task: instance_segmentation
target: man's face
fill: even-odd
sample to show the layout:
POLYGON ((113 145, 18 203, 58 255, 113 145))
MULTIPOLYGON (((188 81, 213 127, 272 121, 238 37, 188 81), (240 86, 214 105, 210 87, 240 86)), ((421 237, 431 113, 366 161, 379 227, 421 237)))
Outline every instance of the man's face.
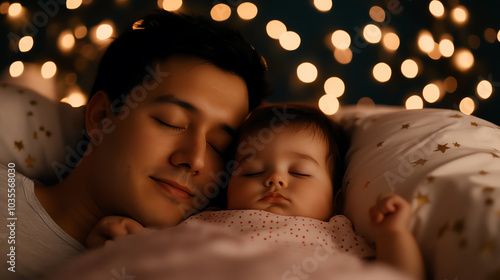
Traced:
POLYGON ((160 63, 158 75, 144 83, 145 95, 138 92, 129 95, 126 103, 119 114, 108 116, 111 120, 111 125, 105 123, 105 129, 115 126, 111 133, 105 133, 102 142, 94 148, 98 164, 96 173, 101 175, 96 178, 95 199, 105 215, 123 215, 131 217, 146 226, 170 226, 176 224, 193 212, 193 208, 202 205, 206 202, 207 185, 213 185, 224 166, 221 155, 233 140, 232 132, 236 130, 248 112, 248 96, 246 84, 241 77, 225 71, 200 59, 177 56, 160 63))
POLYGON ((255 209, 268 211, 279 215, 311 217, 321 220, 327 220, 331 217, 333 210, 333 191, 330 170, 326 162, 328 148, 324 138, 309 131, 290 132, 286 130, 273 134, 272 141, 264 145, 259 144, 254 147, 255 153, 237 154, 236 159, 238 166, 235 170, 229 182, 227 198, 228 202, 228 209, 255 209))

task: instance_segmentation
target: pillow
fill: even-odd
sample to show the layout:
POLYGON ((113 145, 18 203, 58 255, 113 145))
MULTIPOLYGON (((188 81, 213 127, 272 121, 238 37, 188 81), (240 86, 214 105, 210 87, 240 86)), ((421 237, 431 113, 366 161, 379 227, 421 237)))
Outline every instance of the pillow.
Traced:
POLYGON ((369 226, 368 210, 380 194, 391 192, 399 194, 412 204, 414 212, 410 227, 419 244, 427 268, 435 279, 500 279, 500 128, 490 122, 452 110, 436 109, 406 110, 402 108, 386 107, 367 109, 350 107, 337 113, 333 118, 341 123, 351 138, 351 146, 346 155, 347 166, 343 186, 345 198, 345 215, 351 219, 357 233, 373 241, 369 226))
POLYGON ((53 102, 33 91, 22 87, 0 82, 0 164, 6 165, 14 162, 16 171, 21 173, 30 178, 36 179, 46 184, 51 184, 59 181, 78 163, 77 145, 83 137, 82 133, 84 116, 84 107, 74 108, 67 104, 53 102))

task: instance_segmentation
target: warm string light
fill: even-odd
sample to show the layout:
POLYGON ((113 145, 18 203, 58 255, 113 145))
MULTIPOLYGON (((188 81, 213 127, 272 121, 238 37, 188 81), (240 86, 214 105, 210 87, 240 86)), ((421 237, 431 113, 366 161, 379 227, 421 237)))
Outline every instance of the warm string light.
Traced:
MULTIPOLYGON (((399 62, 402 76, 411 80, 423 72, 424 61, 426 69, 432 68, 432 60, 443 60, 459 71, 466 72, 474 66, 475 60, 473 52, 481 47, 482 42, 493 44, 500 40, 500 31, 487 27, 476 33, 465 36, 466 41, 464 46, 462 35, 455 40, 450 34, 455 34, 451 29, 448 34, 441 32, 435 32, 435 28, 420 31, 417 37, 417 46, 423 54, 410 54, 407 60, 396 62, 390 57, 399 51, 401 45, 407 42, 402 42, 398 34, 404 31, 392 29, 389 24, 392 17, 388 11, 378 6, 371 6, 368 13, 373 22, 364 25, 361 29, 362 38, 369 44, 379 44, 386 51, 380 56, 387 62, 380 62, 373 67, 372 74, 377 83, 386 83, 393 77, 392 68, 397 69, 399 62), (426 56, 421 61, 416 57, 426 56)), ((115 30, 114 25, 107 20, 88 29, 84 23, 71 23, 71 29, 62 30, 56 36, 58 50, 62 53, 78 54, 74 63, 78 73, 87 67, 88 62, 98 57, 98 47, 113 37, 115 30), (89 40, 92 42, 82 44, 77 40, 89 40)), ((416 109, 423 108, 423 102, 434 103, 440 100, 445 92, 452 93, 456 91, 458 86, 457 79, 451 76, 436 78, 422 89, 422 97, 414 94, 405 100, 406 109, 416 109)), ((345 30, 332 30, 328 45, 336 62, 342 65, 349 64, 358 53, 357 37, 353 37, 345 30)), ((441 0, 432 0, 427 6, 435 22, 450 20, 462 29, 469 20, 469 11, 464 5, 445 7, 441 0)), ((220 3, 213 6, 210 11, 210 15, 214 21, 224 21, 230 18, 232 11, 236 12, 240 19, 246 21, 254 19, 258 14, 258 6, 250 2, 239 2, 238 6, 220 3)), ((301 46, 301 37, 297 32, 288 30, 286 25, 278 20, 270 20, 265 27, 268 36, 279 41, 280 46, 287 51, 295 51, 301 46)), ((320 102, 328 113, 338 111, 338 98, 344 94, 345 83, 339 77, 331 77, 324 82, 325 93, 322 97, 324 101, 320 102)), ((318 76, 318 68, 309 61, 296 66, 297 78, 304 83, 314 83, 318 76)), ((4 2, 0 6, 0 13, 12 18, 30 14, 28 10, 19 3, 4 2)), ((38 38, 34 36, 24 36, 16 40, 18 50, 22 53, 32 51, 36 40, 38 49, 38 38)), ((492 95, 493 87, 489 81, 483 80, 476 84, 476 93, 480 100, 488 99, 492 95)), ((178 11, 183 5, 183 0, 158 0, 158 6, 169 11, 178 11)), ((49 61, 42 66, 41 75, 46 79, 52 79, 57 73, 56 63, 49 61)), ((318 12, 323 13, 331 11, 333 4, 331 0, 315 0, 311 2, 318 12)), ((23 61, 16 61, 9 66, 9 75, 14 78, 22 75, 24 71, 23 61)), ((464 97, 460 103, 460 111, 472 113, 475 109, 475 100, 464 97)), ((66 8, 70 10, 78 9, 83 5, 89 5, 93 1, 73 0, 66 0, 66 8)), ((121 5, 129 1, 115 1, 121 5)))

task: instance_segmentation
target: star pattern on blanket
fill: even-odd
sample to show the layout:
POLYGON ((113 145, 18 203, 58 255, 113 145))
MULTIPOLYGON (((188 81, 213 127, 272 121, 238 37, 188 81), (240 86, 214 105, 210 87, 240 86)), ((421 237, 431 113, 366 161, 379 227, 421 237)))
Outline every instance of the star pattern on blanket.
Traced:
POLYGON ((428 176, 427 179, 428 183, 430 183, 434 182, 435 178, 434 176, 428 176))
POLYGON ((401 127, 401 129, 409 129, 410 125, 410 123, 405 123, 407 124, 403 124, 401 127))
POLYGON ((443 153, 445 153, 447 149, 450 149, 450 147, 447 147, 448 143, 443 144, 445 145, 438 144, 437 148, 436 148, 435 152, 440 151, 443 153))
POLYGON ((490 152, 490 153, 493 157, 494 158, 500 158, 500 155, 499 157, 496 153, 490 152))
POLYGON ((35 139, 38 139, 38 135, 36 130, 33 135, 34 140, 35 139))
POLYGON ((30 105, 34 106, 38 104, 36 100, 31 100, 30 103, 30 105))
POLYGON ((14 148, 18 150, 19 151, 23 150, 24 148, 23 142, 22 140, 20 141, 14 141, 14 148))
POLYGON ((382 147, 385 141, 382 141, 377 143, 377 147, 382 147))
POLYGON ((461 147, 461 144, 457 143, 459 142, 454 142, 456 143, 453 143, 454 147, 458 147, 457 148, 461 147))
POLYGON ((478 123, 474 122, 470 122, 470 125, 473 126, 478 127, 478 123))
POLYGON ((453 118, 462 118, 462 116, 458 114, 453 114, 455 115, 451 115, 448 117, 453 118))
POLYGON ((489 174, 489 172, 482 170, 481 169, 478 173, 481 175, 485 175, 489 174))
POLYGON ((34 115, 32 111, 28 111, 27 114, 27 116, 33 116, 34 115))

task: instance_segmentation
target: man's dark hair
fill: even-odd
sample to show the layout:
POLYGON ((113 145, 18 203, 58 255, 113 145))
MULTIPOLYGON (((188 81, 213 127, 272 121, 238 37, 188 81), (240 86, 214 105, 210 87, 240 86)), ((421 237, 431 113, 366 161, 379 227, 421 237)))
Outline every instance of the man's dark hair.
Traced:
POLYGON ((257 52, 238 32, 224 27, 215 22, 204 18, 172 13, 163 10, 159 10, 135 22, 131 27, 112 42, 101 59, 94 84, 90 94, 90 98, 98 91, 104 91, 114 106, 115 113, 121 109, 125 98, 135 86, 140 85, 156 63, 163 61, 174 55, 185 55, 200 58, 224 70, 236 74, 245 80, 248 90, 249 110, 253 109, 259 105, 268 93, 268 86, 265 79, 266 65, 265 60, 257 52))

